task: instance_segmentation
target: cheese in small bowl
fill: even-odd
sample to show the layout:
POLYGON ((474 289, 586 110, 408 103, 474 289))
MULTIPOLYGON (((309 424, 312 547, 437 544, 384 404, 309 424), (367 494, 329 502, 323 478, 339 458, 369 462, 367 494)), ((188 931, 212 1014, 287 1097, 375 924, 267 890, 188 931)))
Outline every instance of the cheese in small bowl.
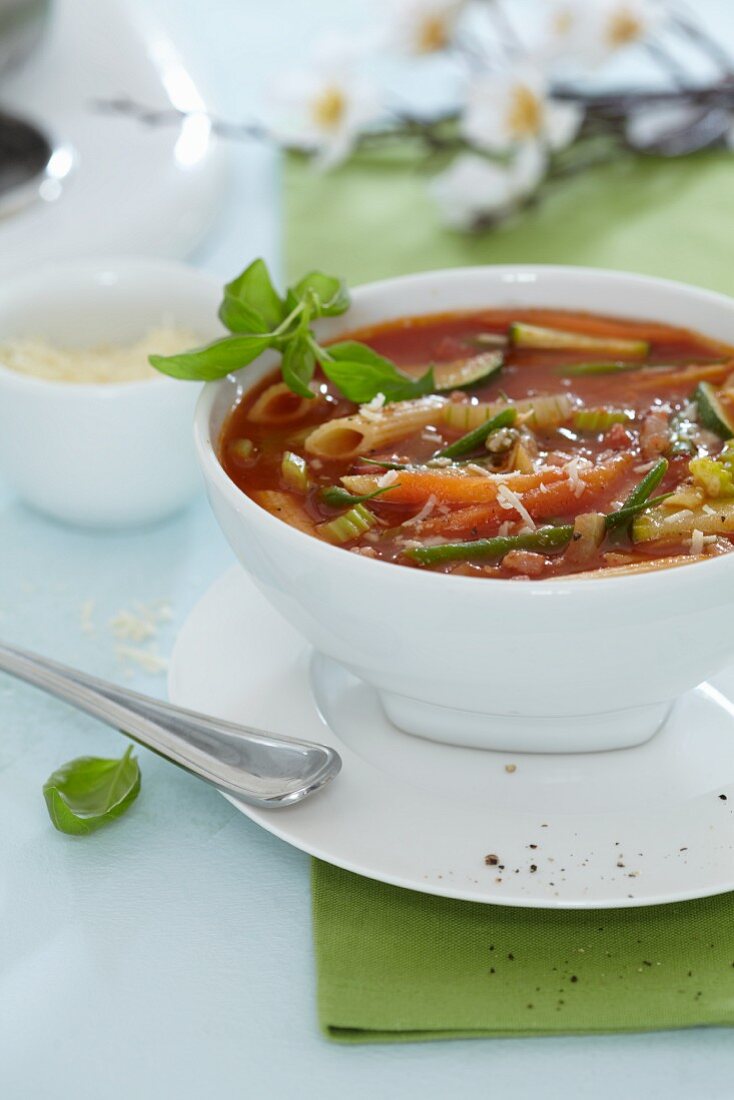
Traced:
POLYGON ((182 385, 160 375, 148 363, 149 353, 174 353, 217 337, 222 331, 216 317, 220 294, 220 280, 180 263, 132 257, 85 260, 49 265, 0 283, 0 482, 13 488, 24 501, 57 520, 89 527, 119 527, 159 521, 184 506, 201 486, 190 432, 194 408, 201 388, 199 384, 182 385))
POLYGON ((151 380, 160 376, 148 363, 149 355, 155 353, 169 355, 182 351, 202 341, 189 329, 167 325, 149 329, 142 337, 133 342, 121 344, 97 344, 90 346, 61 346, 41 337, 30 335, 16 338, 0 343, 0 364, 6 368, 27 377, 74 384, 118 384, 151 380))

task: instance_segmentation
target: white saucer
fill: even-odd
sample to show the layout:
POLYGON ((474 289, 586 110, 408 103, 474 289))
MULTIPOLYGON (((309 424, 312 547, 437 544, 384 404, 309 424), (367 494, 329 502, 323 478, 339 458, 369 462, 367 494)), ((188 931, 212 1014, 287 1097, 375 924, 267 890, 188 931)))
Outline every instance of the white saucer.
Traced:
POLYGON ((734 889, 734 704, 734 669, 680 700, 662 731, 642 747, 607 753, 559 756, 511 755, 439 745, 402 733, 387 721, 374 693, 334 663, 319 656, 275 613, 238 566, 216 582, 196 607, 179 633, 170 671, 169 692, 173 703, 286 734, 315 739, 336 747, 343 758, 343 772, 328 788, 304 803, 285 810, 263 811, 235 802, 238 809, 283 840, 326 861, 373 878, 415 890, 479 902, 537 907, 584 908, 647 905, 713 895, 734 889))

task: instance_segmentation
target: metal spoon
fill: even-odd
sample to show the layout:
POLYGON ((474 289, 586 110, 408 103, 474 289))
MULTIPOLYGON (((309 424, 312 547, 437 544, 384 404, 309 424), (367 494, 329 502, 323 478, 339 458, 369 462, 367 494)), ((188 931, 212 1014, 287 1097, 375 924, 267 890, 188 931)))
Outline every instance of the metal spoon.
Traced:
POLYGON ((278 808, 294 804, 318 790, 338 774, 342 764, 338 753, 329 747, 302 739, 281 737, 172 706, 77 671, 35 654, 0 644, 0 669, 63 700, 120 730, 166 759, 243 801, 259 807, 278 808))

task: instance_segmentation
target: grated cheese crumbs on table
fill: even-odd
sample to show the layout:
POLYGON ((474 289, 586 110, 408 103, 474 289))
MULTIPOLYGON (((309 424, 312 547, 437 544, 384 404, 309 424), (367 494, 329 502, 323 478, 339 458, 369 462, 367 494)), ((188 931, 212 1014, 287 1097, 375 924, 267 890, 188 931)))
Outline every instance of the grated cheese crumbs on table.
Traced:
POLYGON ((505 485, 500 485, 497 491, 497 499, 500 507, 507 510, 514 509, 531 531, 536 531, 536 525, 529 513, 516 493, 511 490, 505 485))
POLYGON ((83 634, 91 635, 95 633, 95 626, 93 618, 95 606, 95 602, 90 599, 82 603, 80 609, 80 627, 83 634))
POLYGON ((170 355, 187 349, 201 342, 195 334, 185 329, 163 326, 150 330, 137 341, 126 345, 103 345, 73 348, 56 346, 43 339, 31 337, 16 339, 0 346, 0 365, 25 376, 58 382, 82 384, 104 384, 127 383, 152 379, 161 376, 147 361, 150 354, 170 355))
POLYGON ((109 626, 113 634, 119 639, 140 642, 153 638, 157 635, 159 624, 172 620, 172 612, 169 604, 164 601, 158 601, 148 605, 136 601, 130 609, 122 609, 109 621, 109 626))
POLYGON ((418 524, 428 517, 433 511, 437 503, 437 498, 435 494, 431 494, 424 505, 418 513, 403 523, 403 527, 407 527, 418 524))
POLYGON ((371 401, 360 406, 359 411, 359 415, 365 419, 372 422, 379 421, 382 417, 382 411, 386 401, 386 396, 382 393, 378 393, 371 401))
POLYGON ((168 667, 168 661, 158 653, 155 640, 160 625, 173 619, 171 606, 164 599, 147 604, 136 601, 130 609, 123 609, 109 621, 109 628, 116 638, 125 643, 144 643, 138 645, 120 644, 115 647, 118 660, 126 664, 125 674, 132 675, 132 666, 152 675, 163 673, 168 667))
POLYGON ((168 661, 154 650, 126 645, 118 645, 115 650, 119 660, 135 665, 145 672, 152 675, 160 674, 166 671, 168 667, 168 661))

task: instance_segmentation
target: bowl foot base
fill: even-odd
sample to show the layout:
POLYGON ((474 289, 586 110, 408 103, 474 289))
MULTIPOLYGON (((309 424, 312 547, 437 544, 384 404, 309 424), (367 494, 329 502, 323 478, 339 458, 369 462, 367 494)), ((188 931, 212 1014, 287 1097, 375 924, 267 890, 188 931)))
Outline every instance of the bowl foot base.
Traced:
POLYGON ((487 714, 418 701, 398 694, 383 691, 378 693, 388 718, 401 730, 430 740, 467 747, 506 752, 541 753, 569 753, 606 751, 633 747, 645 743, 658 731, 666 719, 673 704, 663 703, 585 715, 539 716, 487 714))

